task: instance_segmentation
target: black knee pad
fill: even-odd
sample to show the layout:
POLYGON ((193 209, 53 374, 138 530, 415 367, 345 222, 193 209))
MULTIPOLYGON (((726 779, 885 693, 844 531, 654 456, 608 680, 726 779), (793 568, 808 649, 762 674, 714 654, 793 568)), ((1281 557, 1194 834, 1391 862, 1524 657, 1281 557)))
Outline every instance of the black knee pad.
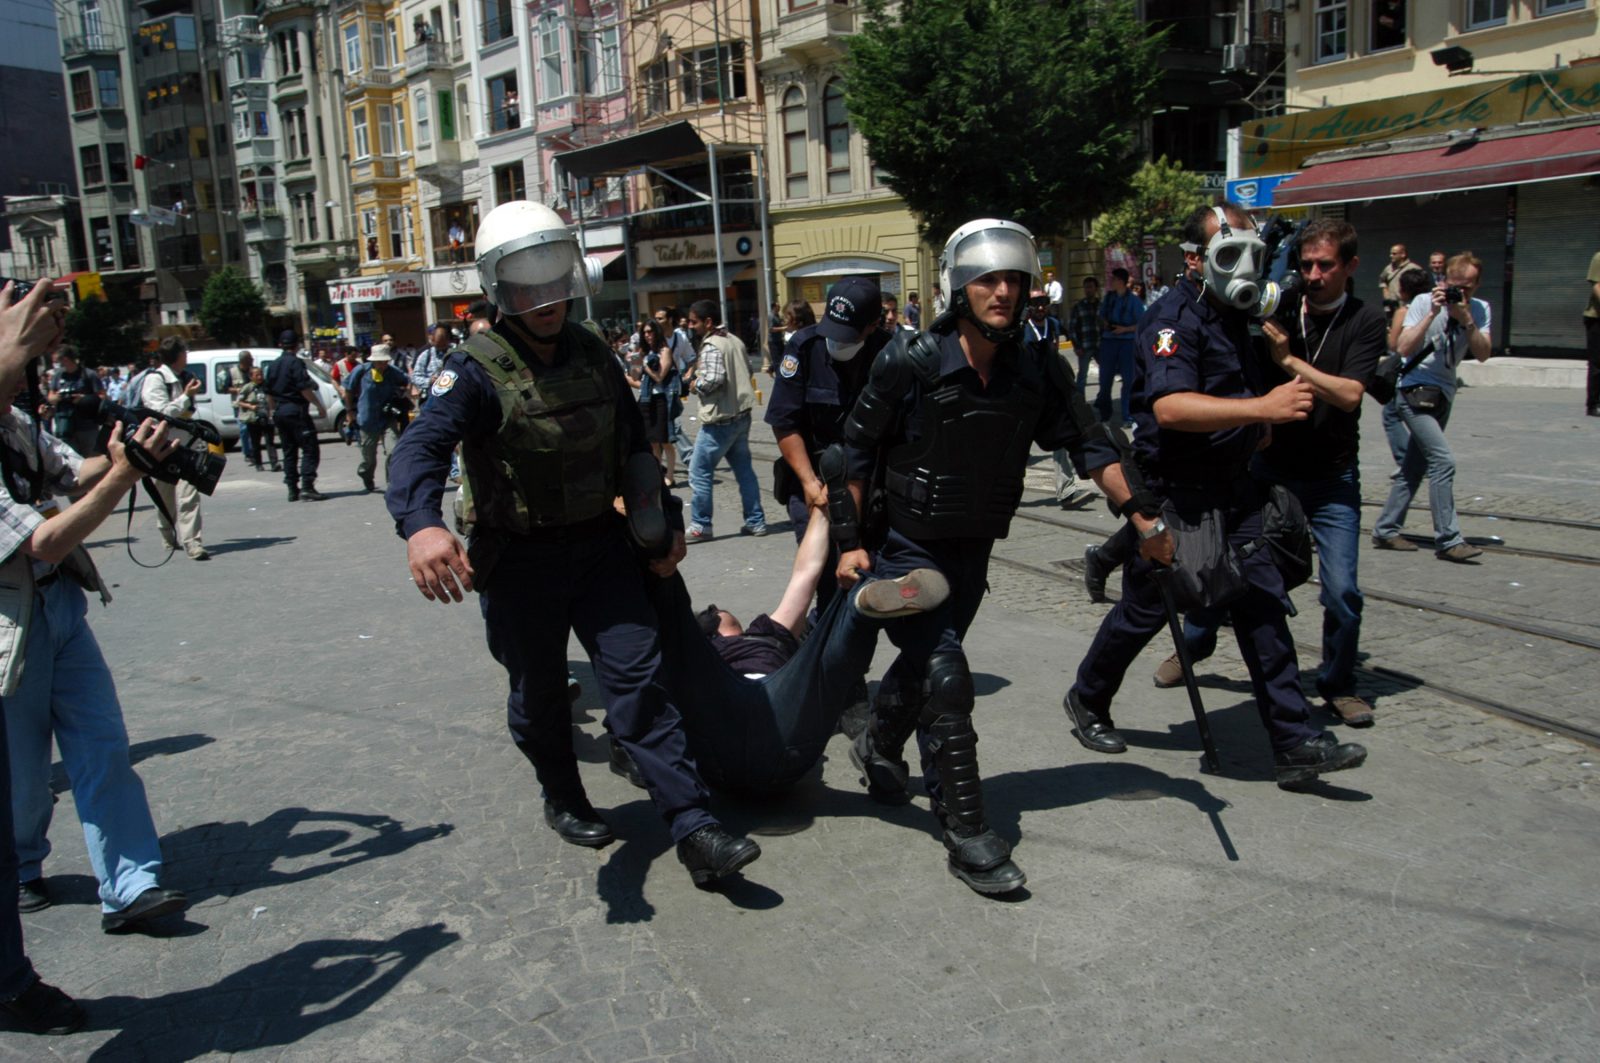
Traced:
POLYGON ((964 654, 959 652, 933 654, 930 658, 927 670, 927 697, 922 714, 922 723, 930 728, 941 719, 955 720, 970 717, 974 707, 975 695, 973 680, 964 654))

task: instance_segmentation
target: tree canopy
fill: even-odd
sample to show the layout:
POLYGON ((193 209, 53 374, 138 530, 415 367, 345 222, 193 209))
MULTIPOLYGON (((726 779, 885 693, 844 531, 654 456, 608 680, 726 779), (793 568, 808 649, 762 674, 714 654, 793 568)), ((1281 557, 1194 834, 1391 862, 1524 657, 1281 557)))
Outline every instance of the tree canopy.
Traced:
POLYGON ((207 333, 223 346, 241 343, 252 337, 265 321, 266 305, 260 289, 233 266, 225 266, 207 279, 198 316, 207 333))
POLYGON ((81 300, 68 312, 65 323, 65 342, 76 350, 81 363, 89 366, 143 364, 144 352, 144 324, 137 304, 114 294, 109 299, 94 295, 81 300))
POLYGON ((1159 243, 1169 243, 1178 236, 1185 220, 1193 210, 1210 202, 1212 198, 1204 191, 1204 179, 1200 174, 1185 170, 1180 162, 1171 162, 1164 156, 1154 162, 1147 162, 1129 179, 1126 196, 1094 220, 1092 230, 1093 239, 1106 246, 1120 246, 1132 250, 1139 249, 1143 235, 1154 236, 1159 243))
POLYGON ((848 42, 846 105, 888 184, 918 217, 922 237, 936 246, 960 224, 978 217, 1002 217, 1022 223, 1038 236, 1061 235, 1078 220, 1093 217, 1117 199, 1135 167, 1135 129, 1158 77, 1156 61, 1162 38, 1138 20, 1132 0, 903 0, 894 11, 882 0, 868 0, 865 29, 848 42))

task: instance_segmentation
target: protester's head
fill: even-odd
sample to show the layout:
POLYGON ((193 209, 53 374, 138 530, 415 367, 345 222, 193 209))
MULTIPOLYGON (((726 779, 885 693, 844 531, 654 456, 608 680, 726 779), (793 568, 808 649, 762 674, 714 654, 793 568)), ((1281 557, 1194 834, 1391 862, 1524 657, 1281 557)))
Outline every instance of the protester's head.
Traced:
POLYGON ((817 324, 816 317, 809 303, 805 300, 796 298, 792 300, 785 306, 783 314, 785 329, 791 332, 817 324))
POLYGON ((1131 274, 1126 268, 1118 267, 1112 270, 1110 274, 1110 287, 1113 292, 1120 295, 1128 290, 1131 274))
POLYGON ((1099 281, 1096 277, 1090 276, 1084 278, 1082 282, 1082 289, 1086 297, 1091 298, 1098 298, 1100 291, 1100 285, 1099 281))
POLYGON ((250 372, 250 379, 258 385, 264 381, 264 374, 261 368, 258 366, 252 368, 250 372))
POLYGON ((1429 271, 1438 276, 1443 276, 1446 271, 1446 263, 1447 257, 1444 251, 1440 250, 1435 250, 1430 253, 1429 258, 1429 271))
POLYGON ((718 634, 728 637, 737 637, 745 633, 742 624, 729 612, 712 604, 707 606, 696 614, 698 624, 702 632, 708 636, 718 634))
POLYGON ((379 366, 388 365, 392 360, 392 349, 386 344, 379 343, 371 348, 368 361, 379 366))
POLYGON ((1050 305, 1048 295, 1042 288, 1036 288, 1030 291, 1028 302, 1028 312, 1031 319, 1037 322, 1045 319, 1050 305))
POLYGON ((1462 289, 1465 298, 1470 299, 1475 295, 1481 281, 1482 262, 1470 251, 1461 251, 1447 259, 1445 266, 1446 283, 1450 286, 1462 289))
POLYGON ((161 365, 165 366, 175 372, 184 368, 187 363, 188 348, 186 343, 181 337, 170 336, 163 339, 157 347, 157 358, 161 365))
POLYGON ((1389 251, 1390 261, 1391 265, 1397 266, 1407 260, 1407 249, 1404 244, 1396 243, 1390 247, 1389 251))
MULTIPOLYGON (((1334 302, 1352 287, 1354 274, 1359 263, 1357 252, 1357 234, 1353 225, 1341 219, 1319 218, 1308 223, 1302 231, 1299 252, 1300 271, 1306 282, 1307 297, 1313 306, 1323 306, 1334 302)), ((1421 272, 1407 269, 1406 273, 1421 272)))
POLYGON ((1403 271, 1399 276, 1397 282, 1401 303, 1408 304, 1419 296, 1427 293, 1432 290, 1435 282, 1431 274, 1419 269, 1403 271))
POLYGON ((688 311, 687 320, 688 328, 698 342, 713 333, 721 324, 719 306, 714 300, 702 299, 692 303, 688 311))
POLYGON ((661 326, 652 320, 644 322, 641 326, 639 332, 641 349, 649 353, 657 353, 667 345, 661 326))

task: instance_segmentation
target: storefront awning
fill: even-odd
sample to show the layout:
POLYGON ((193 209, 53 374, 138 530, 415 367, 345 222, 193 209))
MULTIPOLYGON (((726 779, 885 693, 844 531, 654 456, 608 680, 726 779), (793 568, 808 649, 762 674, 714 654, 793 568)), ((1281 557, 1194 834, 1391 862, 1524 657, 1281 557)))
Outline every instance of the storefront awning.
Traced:
MULTIPOLYGON (((660 267, 641 271, 634 283, 635 289, 649 291, 686 291, 718 288, 716 266, 682 268, 660 267)), ((724 276, 728 284, 751 280, 756 276, 753 260, 726 262, 724 269, 724 276)))
POLYGON ((607 141, 599 144, 556 154, 554 158, 560 165, 563 172, 576 178, 595 177, 627 172, 647 164, 654 165, 691 156, 704 156, 707 147, 689 121, 679 121, 661 127, 607 141))
POLYGON ((1587 125, 1555 131, 1454 143, 1425 150, 1334 160, 1312 165, 1275 189, 1274 206, 1306 206, 1442 193, 1549 180, 1600 173, 1600 125, 1587 125))

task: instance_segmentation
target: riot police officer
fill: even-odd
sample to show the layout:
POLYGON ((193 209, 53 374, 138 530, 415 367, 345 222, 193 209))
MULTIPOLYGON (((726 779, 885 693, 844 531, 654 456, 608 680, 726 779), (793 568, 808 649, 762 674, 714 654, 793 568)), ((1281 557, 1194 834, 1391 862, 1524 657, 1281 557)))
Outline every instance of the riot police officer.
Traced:
MULTIPOLYGON (((1198 208, 1187 221, 1184 232, 1185 275, 1138 323, 1132 405, 1135 421, 1134 458, 1144 479, 1145 494, 1124 508, 1142 540, 1138 554, 1125 565, 1122 598, 1105 618, 1064 701, 1077 740, 1092 752, 1121 753, 1127 746, 1114 727, 1109 708, 1129 665, 1167 620, 1155 565, 1171 563, 1173 544, 1159 501, 1184 518, 1220 508, 1228 544, 1237 554, 1261 536, 1263 494, 1246 469, 1271 425, 1306 420, 1313 405, 1313 387, 1299 376, 1270 389, 1263 383, 1269 363, 1252 345, 1248 320, 1259 299, 1264 247, 1248 217, 1236 206, 1198 208)), ((1239 562, 1247 587, 1227 608, 1272 747, 1279 785, 1303 784, 1321 773, 1357 767, 1367 753, 1359 744, 1342 744, 1312 724, 1287 623, 1283 580, 1268 550, 1248 550, 1239 562)))
MULTIPOLYGON (((607 728, 637 766, 697 886, 732 873, 760 856, 754 842, 727 833, 708 812, 706 789, 688 752, 680 718, 664 686, 657 623, 645 592, 644 571, 612 502, 621 494, 629 507, 663 504, 660 468, 649 454, 642 420, 620 367, 604 341, 569 316, 572 298, 598 293, 601 264, 582 255, 576 238, 553 210, 528 201, 511 201, 490 211, 477 233, 477 265, 484 292, 500 313, 494 328, 475 334, 449 355, 430 387, 429 402, 395 447, 386 502, 406 545, 412 575, 424 598, 448 604, 477 589, 491 653, 509 674, 508 721, 515 743, 531 763, 544 790, 546 823, 568 843, 599 849, 614 840, 610 827, 587 799, 574 750, 567 695, 566 646, 574 629, 591 657, 605 706, 607 728), (466 547, 444 527, 440 505, 452 452, 460 443, 462 488, 456 501, 458 527, 468 536, 466 547)), ((667 555, 650 564, 659 575, 670 575, 684 554, 681 530, 667 555)))
POLYGON ((883 682, 870 724, 852 744, 851 757, 877 800, 904 800, 909 771, 901 752, 914 729, 922 734, 927 782, 953 874, 980 893, 1006 893, 1021 887, 1026 877, 1011 859, 1010 845, 987 825, 976 756, 973 678, 961 643, 985 592, 988 561, 994 540, 1005 537, 1022 493, 1030 446, 1069 450, 1080 473, 1090 474, 1114 502, 1127 498, 1116 451, 1074 389, 1069 367, 1021 342, 1025 299, 1042 272, 1030 232, 1010 221, 983 219, 964 224, 949 239, 940 258, 941 287, 951 293, 949 308, 915 339, 901 331, 878 356, 845 426, 852 493, 858 506, 870 471, 881 467, 888 511, 886 540, 874 556, 859 547, 842 552, 838 573, 841 585, 852 585, 863 570, 894 579, 916 568, 937 568, 949 584, 949 597, 939 608, 886 627, 900 653, 883 682))
MULTIPOLYGON (((778 471, 778 494, 783 495, 798 541, 803 539, 811 510, 827 507, 827 491, 819 467, 824 450, 843 441, 843 425, 865 383, 871 363, 892 335, 881 327, 881 296, 876 280, 848 277, 830 286, 823 320, 798 330, 785 346, 778 362, 765 421, 772 426, 784 462, 778 471)), ((834 563, 826 566, 817 586, 817 612, 825 611, 835 592, 834 563)))

